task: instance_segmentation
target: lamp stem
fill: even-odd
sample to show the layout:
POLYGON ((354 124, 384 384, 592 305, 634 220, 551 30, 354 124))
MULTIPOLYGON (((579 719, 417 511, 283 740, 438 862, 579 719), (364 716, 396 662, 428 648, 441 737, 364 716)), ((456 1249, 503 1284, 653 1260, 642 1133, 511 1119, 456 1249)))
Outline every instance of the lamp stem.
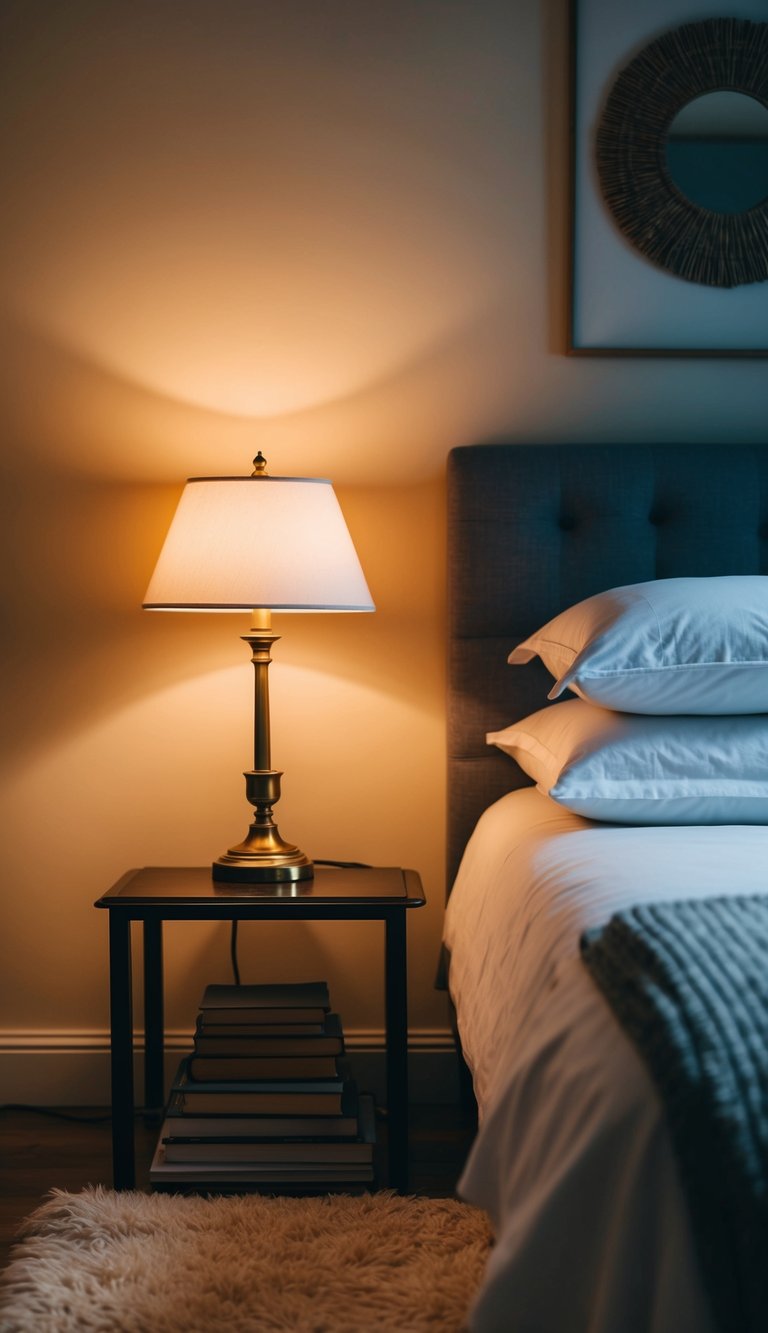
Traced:
POLYGON ((268 670, 271 660, 271 646, 280 637, 271 633, 271 612, 254 607, 250 634, 242 638, 251 645, 254 670, 254 759, 253 766, 255 771, 266 771, 271 769, 271 743, 268 670))
POLYGON ((252 624, 248 634, 240 636, 250 645, 255 674, 254 719, 254 768, 245 774, 247 799, 254 808, 253 820, 244 841, 231 848, 213 864, 213 879, 223 881, 270 883, 302 880, 313 876, 313 866, 308 857, 296 847, 282 839, 272 813, 273 807, 279 799, 282 773, 271 768, 270 722, 268 671, 271 660, 271 647, 280 637, 271 630, 271 612, 257 608, 253 610, 252 624))

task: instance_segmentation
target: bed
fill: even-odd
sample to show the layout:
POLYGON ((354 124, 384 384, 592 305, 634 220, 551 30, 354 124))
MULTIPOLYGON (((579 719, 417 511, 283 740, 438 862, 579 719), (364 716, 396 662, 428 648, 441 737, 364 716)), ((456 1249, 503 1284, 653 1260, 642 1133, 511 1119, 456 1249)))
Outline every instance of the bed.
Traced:
POLYGON ((524 667, 507 665, 509 651, 562 610, 609 588, 656 581, 768 573, 768 449, 746 446, 493 446, 458 448, 449 457, 449 737, 448 904, 445 929, 446 971, 464 1057, 472 1073, 480 1127, 458 1189, 464 1198, 488 1210, 495 1231, 495 1248, 469 1324, 480 1333, 711 1333, 717 1326, 659 1093, 645 1065, 581 960, 581 937, 633 904, 768 895, 768 822, 642 826, 597 821, 565 809, 536 788, 510 755, 486 743, 485 737, 546 707, 553 678, 537 657, 524 667))

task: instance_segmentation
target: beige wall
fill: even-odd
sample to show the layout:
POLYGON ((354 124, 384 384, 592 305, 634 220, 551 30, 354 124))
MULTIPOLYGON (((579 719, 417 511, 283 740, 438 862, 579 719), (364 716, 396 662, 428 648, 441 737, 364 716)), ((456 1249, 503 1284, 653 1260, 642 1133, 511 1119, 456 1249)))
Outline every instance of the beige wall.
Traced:
MULTIPOLYGON (((0 1025, 6 1034, 102 1031, 106 1028, 106 923, 90 904, 127 866, 207 861, 246 827, 241 772, 249 763, 251 673, 237 617, 146 616, 138 606, 183 478, 199 473, 244 472, 260 446, 273 470, 333 477, 379 609, 374 617, 284 617, 272 672, 273 759, 286 770, 280 829, 315 855, 414 865, 422 872, 430 903, 411 920, 412 1024, 422 1031, 446 1027, 444 998, 432 990, 441 919, 444 780, 444 463, 450 446, 482 440, 763 439, 768 406, 765 370, 757 363, 579 360, 562 356, 566 135, 564 6, 554 0, 123 0, 6 0, 0 15, 3 242, 1 282, 0 431, 4 549, 3 752, 0 1025)), ((326 975, 349 1028, 382 1025, 369 977, 382 970, 378 928, 303 926, 241 932, 244 978, 326 975)), ((203 983, 228 977, 226 928, 179 925, 168 936, 170 1026, 190 1024, 203 983)))

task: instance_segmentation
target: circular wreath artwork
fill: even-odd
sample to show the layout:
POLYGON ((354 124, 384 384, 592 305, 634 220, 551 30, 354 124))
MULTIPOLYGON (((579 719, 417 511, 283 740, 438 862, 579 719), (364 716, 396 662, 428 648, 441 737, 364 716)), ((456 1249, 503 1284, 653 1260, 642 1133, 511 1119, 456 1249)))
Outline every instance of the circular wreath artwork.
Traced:
POLYGON ((722 288, 768 280, 768 197, 742 214, 713 212, 689 200, 675 185, 666 165, 665 145, 671 121, 686 104, 704 94, 727 90, 753 97, 768 109, 768 23, 723 18, 682 25, 650 43, 618 76, 610 92, 597 130, 596 157, 601 190, 621 231, 647 259, 688 281, 722 288))

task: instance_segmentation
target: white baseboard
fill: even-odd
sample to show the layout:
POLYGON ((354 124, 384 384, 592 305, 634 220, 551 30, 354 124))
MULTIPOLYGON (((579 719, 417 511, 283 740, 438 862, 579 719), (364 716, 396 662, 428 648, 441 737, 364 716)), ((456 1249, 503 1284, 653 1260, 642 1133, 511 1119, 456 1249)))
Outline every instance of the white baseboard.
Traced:
MULTIPOLYGON (((108 1106, 110 1101, 110 1072, 109 1035, 107 1031, 0 1031, 0 1103, 52 1106, 108 1106)), ((455 1103, 458 1099, 458 1063, 450 1030, 418 1029, 409 1032, 409 1098, 415 1103, 455 1103)), ((385 1104, 386 1094, 384 1033, 380 1030, 356 1030, 345 1033, 348 1059, 359 1085, 385 1104)), ((191 1033, 184 1031, 167 1031, 165 1041, 166 1084, 170 1083, 181 1057, 191 1049, 191 1033)), ((143 1073, 142 1065, 143 1033, 136 1032, 136 1102, 141 1101, 143 1073)))

